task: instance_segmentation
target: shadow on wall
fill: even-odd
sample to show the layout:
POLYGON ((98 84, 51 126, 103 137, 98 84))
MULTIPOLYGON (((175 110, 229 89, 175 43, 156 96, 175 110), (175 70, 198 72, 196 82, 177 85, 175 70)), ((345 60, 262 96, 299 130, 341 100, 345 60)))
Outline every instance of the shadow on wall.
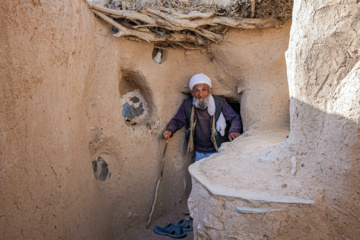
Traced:
MULTIPOLYGON (((315 195, 318 194, 315 205, 320 211, 318 223, 322 222, 323 226, 317 226, 325 232, 330 231, 328 236, 337 236, 341 239, 345 238, 356 239, 360 234, 360 230, 358 227, 358 220, 360 216, 359 206, 360 198, 360 128, 358 124, 345 116, 357 115, 354 111, 360 108, 353 106, 360 104, 355 101, 345 101, 349 104, 335 102, 342 99, 333 100, 333 109, 338 108, 344 115, 333 113, 327 113, 297 99, 292 99, 291 107, 293 108, 292 115, 292 129, 288 140, 290 144, 289 149, 296 158, 297 165, 296 177, 305 180, 304 186, 315 195), (320 186, 320 189, 315 187, 313 186, 320 186)), ((348 95, 349 99, 351 99, 351 94, 348 95)))

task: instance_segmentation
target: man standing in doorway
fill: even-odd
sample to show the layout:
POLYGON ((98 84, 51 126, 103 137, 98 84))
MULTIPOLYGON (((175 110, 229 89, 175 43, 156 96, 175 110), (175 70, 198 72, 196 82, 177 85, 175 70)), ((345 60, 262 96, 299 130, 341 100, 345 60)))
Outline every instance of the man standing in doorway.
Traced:
POLYGON ((176 131, 186 125, 189 133, 187 152, 191 152, 195 150, 195 161, 198 161, 217 152, 222 143, 226 141, 227 139, 231 141, 240 135, 240 132, 242 125, 240 117, 225 100, 225 99, 218 96, 212 95, 212 86, 211 79, 202 73, 192 76, 189 83, 189 87, 191 91, 192 98, 185 99, 178 111, 168 124, 165 131, 163 133, 163 137, 168 140, 176 131), (230 129, 226 135, 226 121, 230 122, 230 129))

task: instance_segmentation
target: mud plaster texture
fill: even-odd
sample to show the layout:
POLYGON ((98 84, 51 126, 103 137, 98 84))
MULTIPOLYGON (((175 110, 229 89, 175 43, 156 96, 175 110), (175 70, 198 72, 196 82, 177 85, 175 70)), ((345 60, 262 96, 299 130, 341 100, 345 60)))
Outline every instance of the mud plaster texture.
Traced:
POLYGON ((193 187, 189 200, 190 211, 194 218, 194 239, 360 239, 359 217, 360 191, 360 146, 359 137, 360 71, 359 52, 360 6, 359 1, 307 1, 295 0, 289 47, 286 53, 287 72, 290 92, 290 133, 273 126, 266 129, 250 128, 239 138, 232 143, 223 145, 220 153, 190 166, 190 172, 193 178, 193 187))
MULTIPOLYGON (((0 234, 2 239, 160 239, 151 230, 156 225, 164 226, 168 223, 180 221, 188 212, 186 204, 192 182, 188 170, 191 158, 184 153, 184 130, 175 134, 168 146, 163 177, 150 229, 146 230, 145 225, 151 207, 156 181, 160 173, 161 157, 164 146, 161 134, 166 124, 173 116, 188 92, 188 80, 194 74, 203 72, 213 79, 213 92, 240 103, 245 131, 278 128, 280 136, 269 142, 276 143, 287 134, 289 126, 289 95, 285 59, 285 52, 289 44, 291 21, 279 29, 249 30, 230 30, 221 44, 211 46, 208 50, 198 51, 168 49, 166 55, 161 64, 155 64, 152 59, 154 45, 143 42, 136 42, 113 37, 110 26, 94 16, 84 1, 34 1, 27 0, 19 2, 5 1, 0 2, 1 21, 0 50, 0 88, 2 99, 0 111, 0 192, 0 234), (126 102, 131 108, 126 108, 136 114, 126 120, 123 106, 126 102)), ((293 118, 291 126, 294 130, 288 142, 301 154, 305 145, 297 142, 303 139, 300 126, 305 126, 307 114, 298 101, 294 103, 291 109, 293 116, 297 110, 304 120, 293 118)), ((301 87, 302 91, 291 96, 303 100, 311 97, 303 93, 310 93, 301 87)), ((236 149, 245 136, 229 146, 229 149, 236 149)), ((341 151, 353 147, 353 138, 346 138, 348 146, 341 151)), ((324 167, 323 171, 336 171, 335 162, 328 161, 334 170, 324 167)), ((348 111, 344 111, 343 124, 348 123, 348 111)), ((352 103, 348 98, 341 98, 340 91, 338 99, 352 103)), ((239 154, 232 153, 232 159, 236 162, 239 154)), ((324 148, 323 152, 331 159, 331 154, 324 148)), ((287 158, 282 158, 282 164, 287 166, 287 158)), ((288 58, 295 58, 294 53, 289 52, 288 58)), ((347 86, 352 82, 348 80, 341 83, 347 86)), ((316 143, 328 145, 317 138, 316 143)), ((321 92, 326 100, 329 95, 321 92)), ((317 161, 325 162, 324 156, 317 161)))

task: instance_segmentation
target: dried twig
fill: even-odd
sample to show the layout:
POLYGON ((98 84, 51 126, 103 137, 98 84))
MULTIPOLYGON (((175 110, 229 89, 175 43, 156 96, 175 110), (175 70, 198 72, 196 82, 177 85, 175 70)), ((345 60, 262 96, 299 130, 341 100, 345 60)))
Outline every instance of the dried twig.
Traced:
POLYGON ((251 13, 250 18, 254 18, 255 14, 255 8, 256 0, 251 0, 251 13))
POLYGON ((202 13, 195 11, 191 12, 187 14, 180 14, 175 11, 173 11, 172 14, 178 18, 181 19, 186 19, 209 18, 214 16, 215 14, 215 12, 214 11, 203 13, 202 13))
POLYGON ((121 36, 135 36, 144 40, 150 43, 150 41, 146 38, 143 36, 147 34, 146 33, 142 33, 141 35, 135 30, 131 30, 123 26, 115 21, 104 14, 96 10, 93 10, 94 13, 106 21, 114 26, 119 29, 119 32, 115 34, 114 35, 118 37, 121 36))

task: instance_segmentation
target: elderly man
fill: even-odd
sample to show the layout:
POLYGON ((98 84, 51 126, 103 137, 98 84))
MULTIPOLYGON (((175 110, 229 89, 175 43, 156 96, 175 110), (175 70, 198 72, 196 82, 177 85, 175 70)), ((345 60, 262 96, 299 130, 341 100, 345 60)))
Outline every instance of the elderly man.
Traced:
POLYGON ((176 131, 186 125, 189 131, 188 147, 187 149, 189 153, 195 150, 195 161, 198 161, 217 152, 221 144, 227 140, 226 137, 231 141, 240 135, 240 131, 242 126, 240 117, 223 98, 211 94, 212 92, 212 86, 210 78, 201 73, 191 77, 189 85, 193 98, 185 99, 173 119, 168 124, 165 131, 163 133, 163 137, 168 140, 176 131), (230 127, 227 137, 225 132, 226 126, 226 121, 230 122, 230 127))

